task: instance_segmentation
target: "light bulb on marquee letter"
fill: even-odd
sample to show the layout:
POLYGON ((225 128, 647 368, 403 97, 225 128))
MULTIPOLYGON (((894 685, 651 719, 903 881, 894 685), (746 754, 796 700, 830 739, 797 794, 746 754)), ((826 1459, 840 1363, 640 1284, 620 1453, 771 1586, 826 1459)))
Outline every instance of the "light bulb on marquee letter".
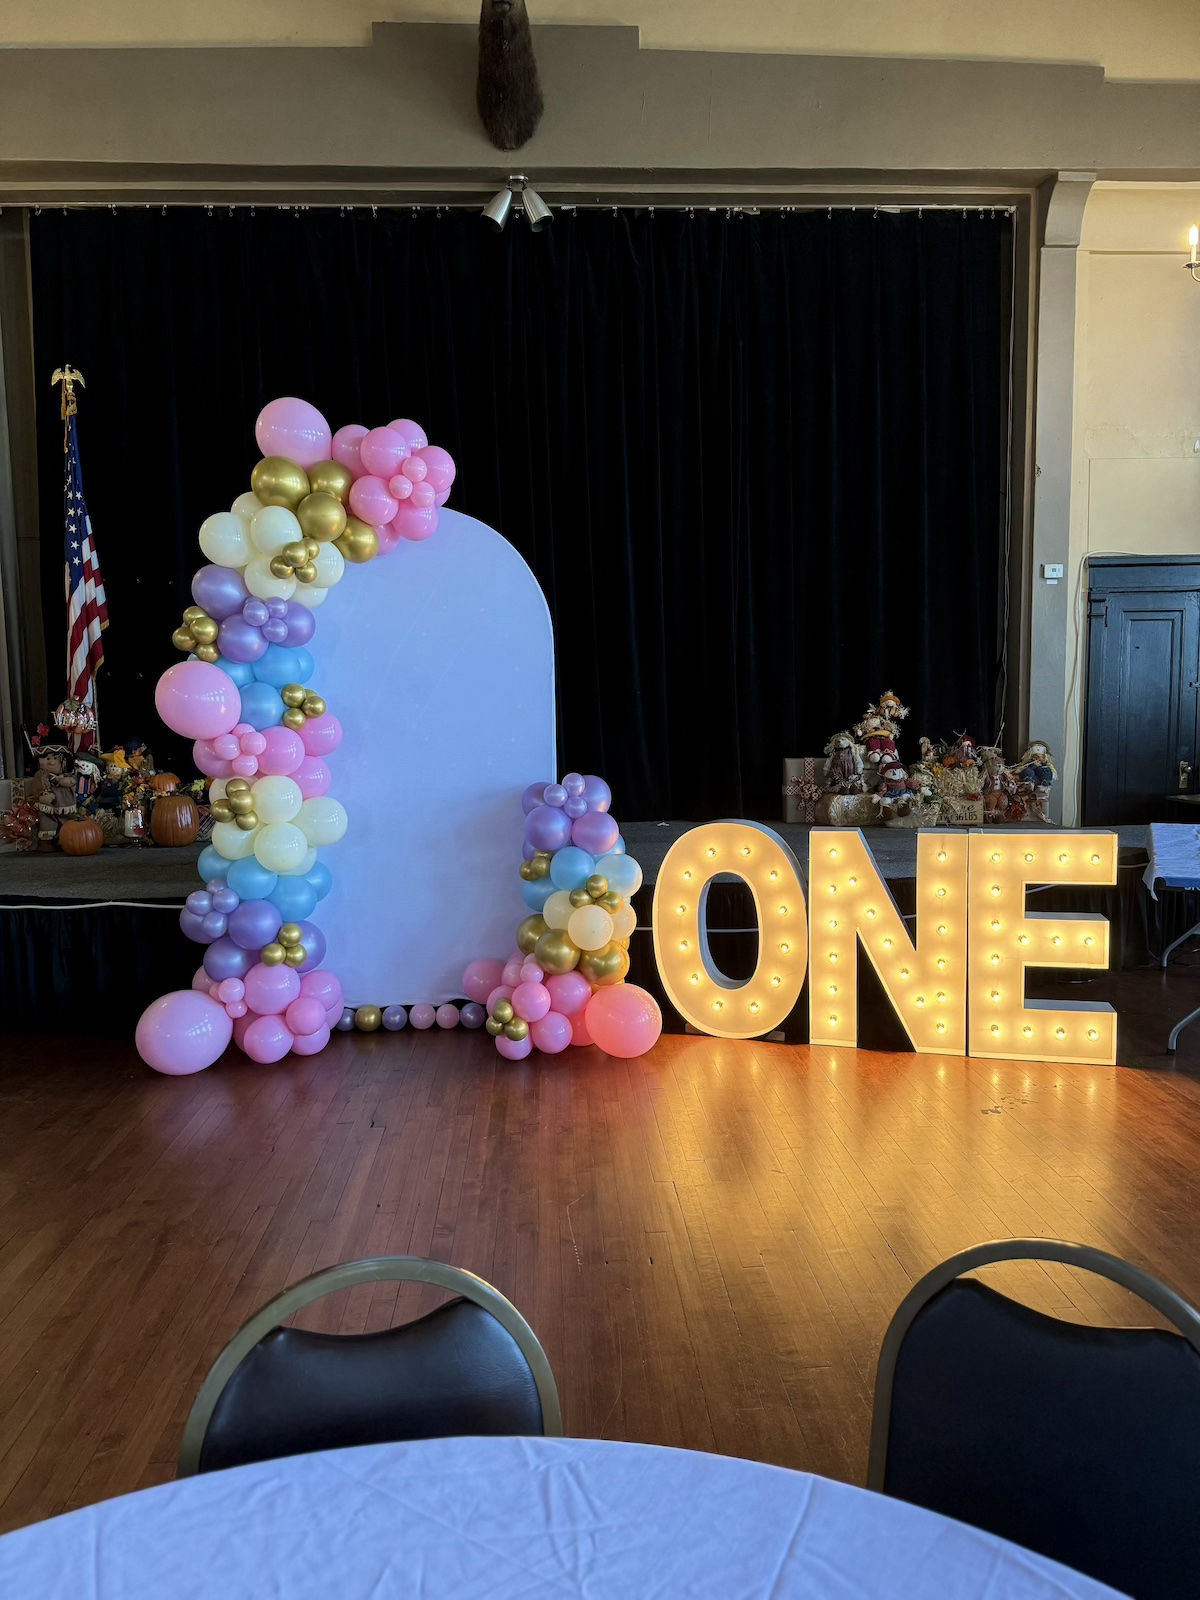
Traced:
POLYGON ((1025 908, 1028 884, 1112 885, 1117 879, 1117 837, 1115 833, 1010 833, 1006 828, 1002 834, 972 834, 970 841, 970 954, 969 1049, 972 1056, 1114 1064, 1116 1057, 1116 1013, 1110 1006, 1098 1003, 1025 1001, 1025 970, 1029 967, 1108 967, 1109 958, 1109 922, 1073 913, 1031 913, 1025 908))
POLYGON ((796 859, 783 840, 770 829, 746 821, 722 821, 693 828, 670 847, 658 873, 653 902, 653 936, 657 967, 667 995, 684 1020, 703 1033, 724 1038, 754 1038, 781 1026, 797 1002, 805 976, 808 942, 805 898, 796 859), (709 952, 705 911, 709 885, 718 874, 734 874, 748 885, 754 900, 759 932, 759 958, 753 975, 743 982, 726 977, 717 967, 709 952))
POLYGON ((968 855, 965 836, 957 832, 923 830, 917 836, 916 937, 913 941, 860 831, 813 830, 810 836, 809 890, 811 914, 810 1035, 813 1044, 857 1044, 857 942, 861 942, 916 1051, 961 1054, 965 1049, 967 890, 968 855))

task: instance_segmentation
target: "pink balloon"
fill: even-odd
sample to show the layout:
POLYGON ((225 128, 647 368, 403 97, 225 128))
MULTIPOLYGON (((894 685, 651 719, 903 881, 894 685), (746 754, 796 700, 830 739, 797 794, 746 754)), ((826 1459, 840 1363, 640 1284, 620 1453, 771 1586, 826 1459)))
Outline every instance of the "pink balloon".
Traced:
POLYGON ((342 1004, 326 1009, 325 1018, 327 1026, 331 1029, 335 1026, 342 1015, 345 1008, 342 1004))
POLYGON ((230 731, 239 720, 241 708, 240 693, 232 678, 218 666, 206 662, 187 660, 173 665, 159 678, 155 691, 155 704, 161 719, 172 731, 194 740, 212 739, 230 731))
POLYGON ((398 501, 404 501, 409 499, 413 492, 414 484, 411 479, 401 473, 395 475, 388 480, 388 491, 398 501))
POLYGON ((580 1013, 570 1018, 572 1026, 572 1046, 585 1047, 592 1045, 594 1041, 588 1030, 586 1022, 586 1013, 580 1013))
POLYGON ((510 961, 503 967, 500 982, 513 990, 521 982, 522 964, 518 961, 510 961))
POLYGON ((300 996, 300 976, 294 969, 284 965, 268 966, 259 962, 247 971, 244 978, 246 1001, 254 1012, 266 1015, 282 1014, 292 1002, 300 996))
POLYGON ((545 980, 545 985, 551 996, 553 1011, 573 1018, 583 1011, 592 995, 592 987, 586 977, 576 970, 565 974, 552 976, 545 980))
POLYGON ((544 1017, 551 1010, 551 995, 542 983, 524 982, 515 988, 512 997, 513 1008, 519 1018, 531 1023, 544 1017))
POLYGON ((152 1002, 142 1014, 137 1025, 135 1039, 137 1049, 145 1064, 165 1075, 190 1075, 211 1066, 226 1049, 232 1036, 232 1022, 219 1002, 193 989, 170 992, 152 1002))
POLYGON ((409 501, 412 508, 425 510, 436 507, 436 496, 432 486, 424 482, 420 482, 413 485, 409 501))
POLYGON ((598 989, 588 1004, 585 1015, 587 1028, 594 1042, 609 1055, 620 1058, 633 1058, 646 1053, 657 1042, 662 1030, 662 1014, 657 1002, 647 991, 633 984, 618 984, 598 989))
POLYGON ((326 1008, 316 997, 305 997, 302 992, 300 997, 290 1003, 284 1014, 286 1026, 294 1035, 307 1035, 315 1032, 325 1025, 326 1008))
POLYGON ((413 1027, 423 1030, 433 1026, 436 1019, 436 1012, 434 1007, 427 1003, 419 1003, 409 1008, 409 1022, 413 1027))
POLYGON ((241 746, 235 731, 220 735, 211 741, 211 748, 214 755, 221 761, 231 761, 241 753, 241 746))
POLYGON ((238 755, 230 764, 232 773, 237 776, 245 778, 255 777, 259 770, 259 761, 254 755, 238 755))
POLYGON ((428 471, 427 465, 420 455, 415 455, 404 462, 399 471, 414 484, 422 483, 425 479, 428 471))
POLYGON ((573 1028, 572 1019, 555 1011, 551 1011, 531 1024, 530 1037, 535 1047, 543 1053, 553 1055, 565 1050, 573 1041, 573 1028))
POLYGON ((469 1000, 481 1004, 485 1003, 489 995, 502 981, 503 964, 499 960, 488 958, 481 958, 471 962, 464 971, 462 979, 463 991, 469 1000))
POLYGON ((249 1008, 243 1000, 225 1002, 225 1009, 228 1016, 232 1019, 238 1019, 246 1016, 249 1008))
POLYGON ((245 1033, 252 1021, 256 1020, 256 1013, 249 1013, 239 1019, 234 1020, 232 1029, 233 1041, 239 1049, 244 1049, 243 1042, 245 1033))
POLYGON ((516 1041, 510 1039, 505 1035, 501 1034, 496 1039, 496 1046, 498 1051, 502 1056, 511 1061, 517 1061, 522 1060, 529 1056, 533 1048, 532 1037, 527 1035, 524 1039, 516 1041))
POLYGON ((250 725, 241 725, 234 731, 239 734, 239 742, 241 750, 247 754, 259 756, 267 749, 267 740, 264 733, 256 730, 250 725))
POLYGON ((307 401, 294 397, 284 397, 269 402, 259 414, 255 427, 256 441, 264 456, 282 456, 305 468, 330 458, 332 442, 329 426, 322 414, 307 401))
POLYGON ((390 427, 379 427, 370 430, 360 442, 360 457, 365 471, 385 480, 400 472, 410 454, 409 446, 403 434, 390 427))
POLYGON ((292 776, 301 767, 305 758, 304 746, 300 735, 291 729, 278 724, 262 731, 263 748, 258 755, 257 763, 258 771, 266 775, 292 776))
POLYGON ((435 1020, 438 1027, 442 1029, 451 1029, 457 1026, 460 1020, 460 1013, 458 1007, 451 1003, 444 1003, 436 1008, 435 1020))
POLYGON ((389 553, 401 540, 401 535, 389 524, 375 529, 379 543, 379 551, 383 556, 389 553))
POLYGON ((354 480, 349 493, 349 506, 354 515, 372 525, 385 525, 391 522, 399 508, 399 504, 391 495, 383 478, 372 475, 366 475, 354 480))
POLYGON ((543 970, 536 962, 527 960, 522 967, 520 974, 521 981, 538 984, 543 984, 546 975, 543 970))
POLYGON ((306 753, 311 756, 323 757, 337 749, 342 742, 343 732, 340 722, 332 713, 327 712, 318 717, 306 719, 304 728, 301 732, 301 737, 306 753))
POLYGON ((391 421, 387 426, 399 433, 406 441, 412 453, 427 447, 428 443, 427 435, 420 425, 410 419, 402 418, 391 421))
POLYGON ((322 1027, 306 1035, 297 1035, 293 1037, 291 1049, 295 1054, 303 1056, 315 1055, 325 1048, 330 1038, 330 1026, 323 1020, 322 1027))
POLYGON ((360 454, 361 443, 368 432, 367 428, 359 424, 348 424, 341 427, 333 434, 331 444, 331 458, 347 468, 356 477, 361 476, 365 471, 360 454))
POLYGON ((280 1016, 272 1014, 256 1016, 244 1030, 241 1041, 241 1048, 253 1060, 261 1064, 273 1063, 280 1060, 290 1052, 293 1046, 293 1036, 280 1016))
POLYGON ((216 985, 216 998, 223 1003, 237 1002, 243 1000, 245 991, 243 980, 235 978, 227 978, 216 985))
POLYGON ((413 542, 420 542, 430 537, 437 527, 438 519, 436 507, 417 508, 410 501, 397 507, 390 521, 390 525, 401 537, 413 542))
POLYGON ((228 778, 234 774, 229 761, 216 757, 211 740, 201 739, 193 743, 193 760, 200 773, 212 778, 228 778))
POLYGON ((339 1016, 344 1005, 344 997, 342 987, 336 975, 326 969, 316 969, 301 976, 300 993, 305 997, 315 999, 327 1010, 336 1008, 339 1016))
POLYGON ((212 980, 204 967, 200 966, 195 972, 191 981, 191 990, 205 994, 209 994, 212 986, 212 980))
POLYGON ((456 468, 453 459, 447 451, 435 445, 427 445, 420 450, 419 456, 427 468, 427 480, 439 495, 448 492, 456 476, 456 468))
POLYGON ((332 776, 326 764, 318 757, 305 755, 298 766, 288 774, 293 777, 305 799, 326 794, 332 784, 332 776))
POLYGON ((485 1008, 490 1015, 494 1003, 500 999, 511 999, 513 991, 512 985, 500 984, 489 993, 485 1002, 485 1008))

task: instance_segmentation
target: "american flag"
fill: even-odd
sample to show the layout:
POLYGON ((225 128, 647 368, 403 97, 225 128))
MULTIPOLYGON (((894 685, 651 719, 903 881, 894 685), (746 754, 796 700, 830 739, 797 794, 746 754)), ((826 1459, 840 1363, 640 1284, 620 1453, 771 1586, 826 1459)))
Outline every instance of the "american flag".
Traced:
MULTIPOLYGON (((106 597, 84 496, 77 435, 77 419, 72 409, 65 420, 64 450, 65 454, 65 580, 68 616, 68 694, 82 704, 95 708, 95 675, 103 661, 102 631, 108 624, 106 597)), ((79 748, 91 747, 95 735, 86 731, 79 736, 79 748)))

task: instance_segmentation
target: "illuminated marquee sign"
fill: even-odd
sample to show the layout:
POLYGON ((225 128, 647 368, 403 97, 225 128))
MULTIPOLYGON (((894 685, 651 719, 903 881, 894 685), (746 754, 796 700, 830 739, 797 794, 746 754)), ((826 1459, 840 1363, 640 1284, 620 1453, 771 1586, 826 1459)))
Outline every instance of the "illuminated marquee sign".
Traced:
POLYGON ((695 827, 672 845, 657 876, 652 930, 657 964, 667 995, 685 1020, 703 1033, 726 1038, 756 1038, 780 1026, 795 1006, 808 971, 812 1043, 854 1045, 857 1039, 857 967, 861 945, 916 1051, 1114 1064, 1117 1016, 1110 1006, 1094 1003, 1049 1004, 1024 998, 1027 967, 1108 967, 1108 921, 1066 913, 1037 913, 1026 905, 1030 885, 1112 885, 1116 880, 1117 842, 1115 833, 921 831, 917 839, 916 917, 910 932, 859 830, 813 829, 807 897, 796 857, 772 830, 743 820, 695 827), (743 982, 721 973, 709 953, 705 910, 709 885, 721 874, 735 875, 750 888, 758 921, 759 951, 755 972, 743 982))

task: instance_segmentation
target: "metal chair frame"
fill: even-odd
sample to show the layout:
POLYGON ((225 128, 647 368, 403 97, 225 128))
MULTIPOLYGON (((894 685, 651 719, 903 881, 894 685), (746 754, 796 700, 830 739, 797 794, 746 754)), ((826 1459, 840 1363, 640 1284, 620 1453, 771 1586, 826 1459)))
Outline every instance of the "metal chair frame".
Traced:
POLYGON ((217 1356, 200 1389, 185 1426, 177 1472, 178 1478, 197 1474, 207 1429, 222 1392, 243 1360, 262 1339, 298 1311, 327 1295, 366 1283, 413 1282, 433 1285, 464 1297, 489 1312, 514 1339, 533 1375, 541 1406, 544 1436, 561 1436, 563 1431, 559 1396, 550 1364, 535 1333, 516 1307, 495 1287, 465 1269, 415 1256, 370 1258, 338 1264, 305 1278, 281 1292, 247 1320, 217 1356))
POLYGON ((1119 1257, 1090 1246, 1050 1239, 991 1240, 956 1254, 932 1269, 915 1284, 897 1308, 882 1342, 876 1378, 866 1487, 882 1494, 884 1487, 895 1369, 900 1350, 916 1316, 933 1297, 957 1278, 984 1266, 1011 1260, 1042 1260, 1090 1271, 1132 1292, 1160 1313, 1200 1356, 1200 1312, 1175 1291, 1150 1274, 1119 1257))

